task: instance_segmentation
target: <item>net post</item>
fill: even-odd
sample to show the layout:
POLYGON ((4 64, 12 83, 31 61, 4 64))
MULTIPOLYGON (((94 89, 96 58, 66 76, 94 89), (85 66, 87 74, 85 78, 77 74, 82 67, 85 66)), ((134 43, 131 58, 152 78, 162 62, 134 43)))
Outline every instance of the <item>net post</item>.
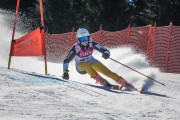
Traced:
POLYGON ((169 30, 168 43, 166 54, 166 71, 168 71, 168 64, 169 60, 170 48, 171 39, 172 27, 172 21, 170 21, 169 30))

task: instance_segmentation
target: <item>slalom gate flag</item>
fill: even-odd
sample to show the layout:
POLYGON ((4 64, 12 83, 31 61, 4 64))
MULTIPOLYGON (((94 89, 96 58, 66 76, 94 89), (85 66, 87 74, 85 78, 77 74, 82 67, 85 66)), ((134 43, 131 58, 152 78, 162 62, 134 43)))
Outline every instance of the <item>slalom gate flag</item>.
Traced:
POLYGON ((12 44, 12 47, 11 56, 43 56, 45 52, 43 51, 46 49, 43 49, 45 44, 43 43, 45 42, 42 36, 42 35, 41 31, 42 32, 40 28, 38 28, 33 31, 20 38, 15 40, 12 44))

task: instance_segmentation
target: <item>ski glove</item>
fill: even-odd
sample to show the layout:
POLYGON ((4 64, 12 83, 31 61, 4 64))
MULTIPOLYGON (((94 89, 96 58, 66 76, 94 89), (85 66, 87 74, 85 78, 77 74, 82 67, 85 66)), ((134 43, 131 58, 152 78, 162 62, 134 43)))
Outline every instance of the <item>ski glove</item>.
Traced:
POLYGON ((110 56, 110 55, 109 51, 105 51, 102 55, 102 56, 104 59, 108 59, 110 56))
POLYGON ((68 80, 69 78, 69 73, 68 75, 69 70, 64 70, 64 72, 62 78, 68 80))

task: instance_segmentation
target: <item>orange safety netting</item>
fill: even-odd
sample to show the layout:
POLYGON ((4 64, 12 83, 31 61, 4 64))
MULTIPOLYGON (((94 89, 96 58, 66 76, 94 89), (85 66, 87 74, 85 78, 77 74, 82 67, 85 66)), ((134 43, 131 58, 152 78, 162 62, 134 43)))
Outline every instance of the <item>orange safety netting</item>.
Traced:
MULTIPOLYGON (((91 34, 91 38, 95 41, 105 46, 112 47, 114 47, 122 45, 129 45, 134 46, 137 50, 142 52, 146 54, 151 63, 157 66, 166 72, 180 73, 180 26, 167 26, 159 27, 148 25, 149 26, 139 27, 129 27, 125 29, 120 31, 112 32, 102 30, 102 28, 98 31, 94 33, 91 34)), ((46 35, 47 56, 49 61, 58 62, 63 60, 72 46, 72 44, 76 42, 75 32, 68 32, 70 33, 58 34, 46 34, 46 35)))
POLYGON ((11 56, 42 56, 44 55, 44 51, 43 42, 44 42, 42 38, 42 34, 40 28, 37 28, 37 29, 31 32, 20 38, 15 40, 12 44, 12 47, 11 56))

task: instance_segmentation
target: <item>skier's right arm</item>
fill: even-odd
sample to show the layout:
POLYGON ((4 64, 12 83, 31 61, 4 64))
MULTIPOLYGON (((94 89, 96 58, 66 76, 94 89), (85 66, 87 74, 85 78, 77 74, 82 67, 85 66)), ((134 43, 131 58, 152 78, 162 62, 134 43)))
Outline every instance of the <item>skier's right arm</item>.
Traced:
POLYGON ((69 63, 74 57, 76 54, 75 46, 73 46, 64 60, 63 65, 63 77, 62 75, 63 79, 69 79, 68 71, 70 71, 68 69, 69 63))
POLYGON ((75 46, 73 46, 64 60, 63 65, 63 71, 66 70, 68 70, 68 66, 70 61, 75 57, 76 53, 75 46))

